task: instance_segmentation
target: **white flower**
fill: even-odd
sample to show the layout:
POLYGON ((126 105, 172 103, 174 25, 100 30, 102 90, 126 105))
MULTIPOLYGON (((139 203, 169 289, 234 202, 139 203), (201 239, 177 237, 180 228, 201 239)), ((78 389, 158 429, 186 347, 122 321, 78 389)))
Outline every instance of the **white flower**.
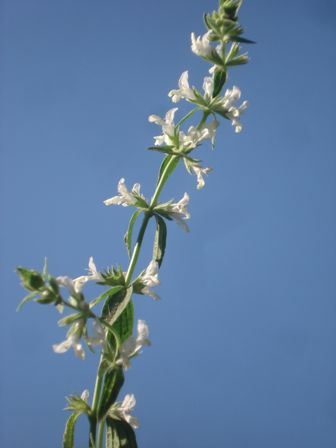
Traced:
POLYGON ((213 94, 214 82, 214 77, 212 76, 210 77, 205 77, 203 83, 203 89, 206 97, 211 98, 212 98, 213 94))
POLYGON ((176 103, 177 102, 182 98, 192 101, 197 99, 195 94, 192 88, 190 88, 188 80, 188 71, 184 71, 186 72, 183 72, 179 79, 178 86, 179 84, 179 89, 173 90, 171 90, 168 94, 168 96, 172 98, 172 102, 176 103))
POLYGON ((197 163, 193 163, 195 164, 190 164, 190 168, 192 172, 193 171, 197 178, 197 189, 201 189, 204 187, 205 183, 204 178, 203 176, 208 174, 208 173, 212 171, 212 169, 208 167, 202 167, 197 163))
POLYGON ((66 276, 61 276, 56 279, 59 286, 64 287, 70 292, 70 296, 74 297, 81 292, 82 289, 86 282, 91 281, 95 281, 99 282, 104 280, 101 274, 97 271, 96 266, 93 260, 93 257, 90 257, 89 260, 88 269, 89 275, 82 276, 72 279, 66 276))
POLYGON ((104 204, 108 206, 111 205, 121 205, 125 207, 136 204, 137 200, 136 196, 139 196, 144 199, 143 195, 140 194, 140 183, 135 183, 132 188, 131 192, 129 192, 126 186, 124 178, 120 178, 118 185, 118 191, 119 195, 115 196, 106 200, 104 200, 104 204))
POLYGON ((86 389, 82 392, 81 397, 81 399, 87 403, 89 398, 89 391, 90 390, 86 389))
POLYGON ((183 149, 190 149, 194 148, 198 145, 204 140, 209 139, 212 141, 214 139, 217 126, 213 123, 218 123, 215 119, 208 125, 204 125, 199 129, 192 126, 188 129, 187 134, 185 134, 181 131, 179 135, 179 139, 180 145, 183 149))
MULTIPOLYGON (((178 102, 182 98, 192 102, 197 103, 197 96, 195 95, 194 88, 190 88, 188 80, 188 71, 184 71, 181 76, 178 83, 180 89, 171 90, 168 95, 174 103, 178 102)), ((213 93, 214 77, 205 77, 203 82, 204 96, 205 99, 211 99, 213 93)))
POLYGON ((164 144, 169 145, 174 144, 172 139, 173 139, 175 131, 174 118, 176 112, 179 108, 174 108, 169 110, 166 114, 164 119, 156 115, 150 115, 148 119, 150 123, 154 123, 161 126, 163 134, 159 136, 154 137, 156 146, 164 144))
POLYGON ((98 281, 96 282, 104 281, 104 279, 100 272, 98 271, 97 270, 97 269, 92 256, 89 258, 88 269, 89 274, 87 277, 89 282, 90 281, 98 281))
POLYGON ((149 333, 148 327, 145 321, 141 320, 138 320, 137 329, 137 336, 130 336, 122 345, 119 352, 119 357, 116 362, 120 365, 127 370, 130 366, 130 359, 139 353, 142 347, 146 345, 150 345, 150 340, 148 339, 149 333))
POLYGON ((88 345, 92 346, 101 345, 105 342, 105 330, 103 326, 99 321, 98 319, 94 319, 93 324, 93 332, 92 336, 87 338, 87 341, 88 345))
POLYGON ((136 404, 136 400, 134 395, 132 394, 127 394, 124 399, 123 402, 117 402, 113 407, 112 413, 113 412, 114 413, 120 418, 124 420, 131 425, 133 429, 137 429, 139 427, 139 423, 138 419, 132 416, 131 415, 131 411, 132 412, 136 404))
POLYGON ((151 288, 160 284, 159 278, 158 277, 159 267, 158 263, 154 260, 152 260, 146 269, 141 278, 141 282, 145 285, 144 286, 141 291, 142 293, 151 297, 155 300, 157 300, 160 298, 155 292, 151 291, 151 288))
POLYGON ((83 286, 86 281, 84 276, 79 277, 76 279, 72 279, 66 276, 60 276, 56 278, 57 284, 61 287, 65 287, 69 292, 71 296, 76 296, 76 294, 80 293, 83 286))
MULTIPOLYGON (((178 203, 169 203, 164 206, 161 209, 179 225, 184 231, 189 232, 189 228, 185 221, 190 218, 190 214, 186 208, 189 202, 189 195, 185 192, 183 196, 178 203)), ((159 206, 157 211, 160 211, 160 206, 159 206)))
POLYGON ((83 322, 81 321, 74 324, 72 330, 68 334, 67 338, 59 344, 54 344, 52 347, 55 353, 61 354, 66 352, 72 347, 74 351, 76 356, 82 360, 86 359, 85 358, 85 353, 82 344, 80 343, 80 339, 81 331, 83 326, 83 322))
POLYGON ((206 58, 210 57, 212 53, 214 50, 212 46, 210 44, 208 37, 211 32, 211 31, 206 32, 202 37, 198 35, 197 39, 196 36, 193 32, 191 35, 191 43, 192 41, 191 47, 192 51, 197 55, 206 58))
POLYGON ((227 116, 232 122, 232 124, 235 128, 235 132, 238 133, 242 131, 242 126, 239 120, 240 115, 246 111, 249 102, 245 101, 238 107, 233 103, 237 102, 241 96, 241 92, 239 88, 235 86, 231 89, 227 89, 224 95, 220 100, 220 106, 224 109, 227 116))

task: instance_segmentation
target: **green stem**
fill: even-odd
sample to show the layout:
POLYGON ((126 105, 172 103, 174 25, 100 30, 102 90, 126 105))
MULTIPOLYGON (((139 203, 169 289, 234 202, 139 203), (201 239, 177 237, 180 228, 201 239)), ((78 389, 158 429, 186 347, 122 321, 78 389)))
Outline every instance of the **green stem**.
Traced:
POLYGON ((101 364, 103 360, 103 354, 101 354, 100 360, 97 373, 94 391, 92 402, 92 415, 90 419, 90 433, 94 442, 96 442, 96 437, 97 417, 97 413, 101 394, 101 390, 103 381, 103 376, 100 372, 101 364))
POLYGON ((105 420, 104 420, 100 422, 98 432, 98 437, 97 444, 96 448, 103 448, 103 440, 104 432, 105 420))

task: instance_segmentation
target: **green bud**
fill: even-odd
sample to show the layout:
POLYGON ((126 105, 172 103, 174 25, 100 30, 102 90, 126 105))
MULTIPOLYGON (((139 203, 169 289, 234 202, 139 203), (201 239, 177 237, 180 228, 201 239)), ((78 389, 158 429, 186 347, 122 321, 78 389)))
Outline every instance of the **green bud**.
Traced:
POLYGON ((40 297, 41 298, 36 299, 36 303, 37 302, 41 304, 49 304, 53 303, 56 299, 54 292, 48 289, 44 290, 46 291, 43 291, 40 297))
POLYGON ((27 289, 32 291, 36 291, 44 287, 44 281, 42 277, 38 272, 20 267, 18 267, 17 270, 18 274, 20 277, 23 286, 27 289))
POLYGON ((53 277, 52 276, 49 280, 49 283, 51 288, 56 295, 60 294, 59 293, 59 287, 57 282, 55 278, 53 277))

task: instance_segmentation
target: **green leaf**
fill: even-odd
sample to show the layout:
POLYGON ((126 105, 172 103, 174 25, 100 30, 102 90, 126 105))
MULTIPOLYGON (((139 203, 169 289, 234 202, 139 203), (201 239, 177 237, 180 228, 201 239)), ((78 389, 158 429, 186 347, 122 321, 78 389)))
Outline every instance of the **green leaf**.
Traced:
POLYGON ((130 302, 133 290, 132 286, 128 287, 130 288, 120 290, 109 297, 108 298, 105 303, 102 310, 102 318, 107 321, 111 325, 113 325, 125 309, 130 302))
POLYGON ((107 417, 106 422, 107 426, 106 441, 106 448, 137 448, 136 436, 133 429, 126 421, 122 420, 112 419, 111 417, 107 417))
POLYGON ((58 321, 58 325, 62 327, 65 326, 69 325, 73 323, 77 320, 82 318, 82 313, 74 313, 67 316, 66 316, 58 321))
POLYGON ((158 262, 159 266, 161 266, 164 257, 166 245, 167 231, 167 227, 165 221, 159 216, 157 215, 155 216, 157 225, 156 226, 156 230, 154 239, 153 254, 153 259, 158 262))
POLYGON ((124 289, 124 286, 118 285, 120 286, 115 286, 110 289, 99 296, 95 299, 91 301, 89 305, 91 309, 99 303, 104 300, 111 297, 116 294, 123 289, 124 289))
POLYGON ((133 228, 136 221, 140 214, 141 214, 142 210, 136 210, 132 216, 129 223, 127 232, 126 233, 124 238, 128 253, 129 257, 131 257, 132 238, 133 228))
POLYGON ((220 69, 216 69, 215 73, 214 80, 213 97, 216 97, 221 91, 225 83, 227 78, 227 74, 226 71, 220 69))
POLYGON ((179 154, 175 154, 177 153, 170 148, 172 147, 164 146, 154 146, 152 147, 148 147, 147 149, 149 150, 158 152, 171 155, 177 155, 179 154))
POLYGON ((211 23, 207 14, 204 14, 203 16, 204 22, 207 28, 210 29, 211 29, 212 25, 211 27, 211 23))
POLYGON ((171 159, 175 156, 169 155, 167 156, 166 156, 161 165, 158 178, 157 184, 158 184, 160 180, 168 165, 169 163, 169 168, 167 172, 166 173, 166 177, 167 179, 170 175, 175 169, 179 162, 179 158, 177 156, 174 161, 170 165, 171 159))
POLYGON ((74 438, 75 424, 78 418, 81 414, 80 412, 76 412, 71 415, 67 421, 63 437, 63 448, 74 448, 74 438))
POLYGON ((31 293, 24 297, 18 306, 16 310, 16 311, 20 311, 25 304, 29 301, 33 300, 37 294, 36 292, 31 292, 31 293))
POLYGON ((109 370, 105 373, 104 378, 104 384, 102 390, 101 398, 98 409, 97 414, 98 420, 101 420, 105 417, 109 410, 116 400, 124 382, 124 378, 123 369, 120 367, 116 367, 112 370, 109 370))
POLYGON ((122 343, 133 334, 134 311, 134 306, 132 300, 131 300, 126 307, 119 317, 113 325, 113 329, 117 334, 121 343, 122 343))
POLYGON ((246 53, 230 60, 226 65, 229 66, 236 66, 246 64, 250 61, 249 60, 247 53, 246 53))
POLYGON ((230 37, 230 40, 236 42, 250 44, 256 44, 256 42, 239 36, 234 36, 230 37))

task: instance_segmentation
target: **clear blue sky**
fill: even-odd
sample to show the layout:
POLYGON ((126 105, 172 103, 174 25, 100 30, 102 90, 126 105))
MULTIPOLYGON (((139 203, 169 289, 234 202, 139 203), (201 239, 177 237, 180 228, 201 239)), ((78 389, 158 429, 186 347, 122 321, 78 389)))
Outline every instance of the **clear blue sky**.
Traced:
MULTIPOLYGON (((229 86, 238 85, 251 105, 243 119, 244 131, 236 136, 227 121, 220 128, 215 152, 204 146, 199 156, 214 169, 201 193, 195 189, 195 180, 180 169, 165 191, 164 199, 178 198, 187 190, 191 197, 191 232, 187 235, 170 224, 167 256, 161 271, 160 302, 136 296, 136 314, 149 323, 152 345, 132 364, 123 393, 133 392, 138 400, 135 414, 141 421, 138 437, 140 448, 204 448, 212 446, 231 448, 334 448, 336 444, 335 266, 336 248, 335 60, 333 56, 335 42, 336 6, 332 0, 245 1, 240 18, 248 36, 258 42, 250 50, 251 64, 231 71, 229 86)), ((189 32, 203 33, 202 13, 216 8, 216 1, 34 0, 0 0, 0 89, 1 275, 2 295, 0 392, 1 396, 0 445, 15 448, 59 448, 66 415, 64 395, 92 388, 98 358, 92 354, 83 364, 70 353, 55 356, 50 347, 64 338, 64 330, 56 326, 58 315, 53 309, 31 304, 18 314, 14 312, 23 292, 14 273, 15 265, 39 268, 48 255, 51 273, 75 276, 82 274, 92 254, 100 270, 114 263, 128 263, 122 240, 131 211, 102 205, 103 200, 113 195, 120 176, 130 184, 139 181, 146 196, 151 195, 161 155, 146 151, 158 129, 146 121, 149 114, 163 114, 171 105, 166 93, 175 86, 182 71, 189 69, 192 84, 199 85, 209 67, 189 51, 189 32)), ((78 438, 78 448, 86 447, 86 430, 78 438)), ((151 256, 148 245, 141 260, 144 267, 151 256)))

